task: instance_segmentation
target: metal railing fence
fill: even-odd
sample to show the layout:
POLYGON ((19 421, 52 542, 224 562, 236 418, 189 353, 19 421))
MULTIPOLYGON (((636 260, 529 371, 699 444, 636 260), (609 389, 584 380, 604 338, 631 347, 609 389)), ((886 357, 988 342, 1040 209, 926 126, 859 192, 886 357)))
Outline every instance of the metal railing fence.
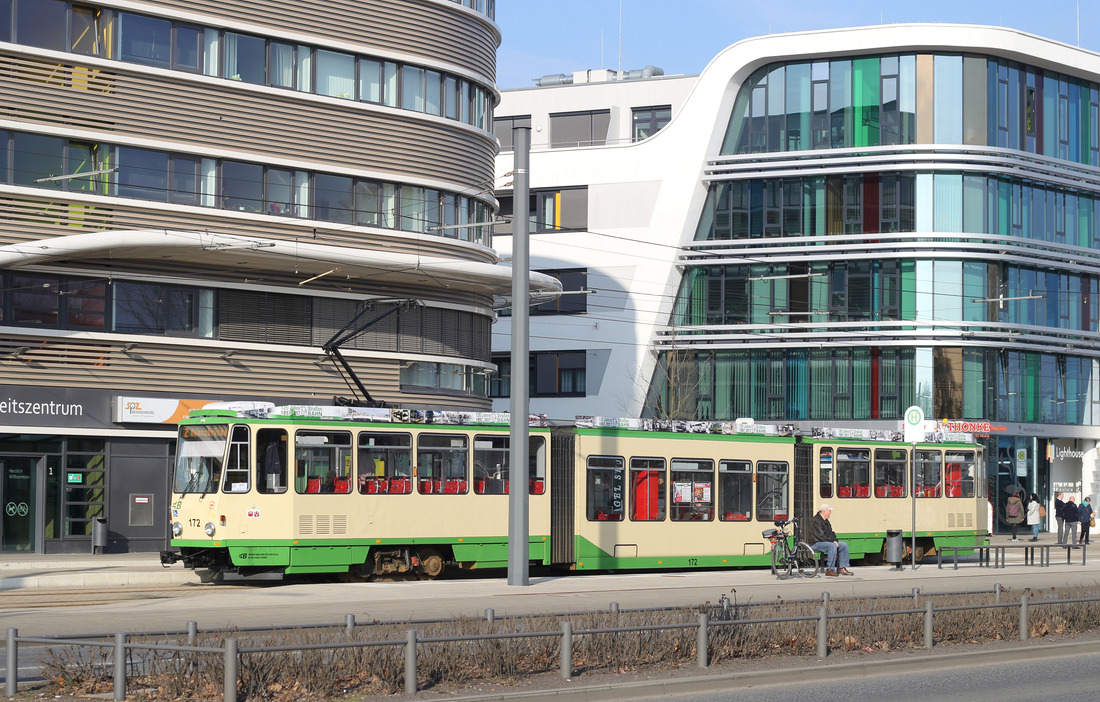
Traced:
MULTIPOLYGON (((158 651, 222 656, 224 702, 236 702, 238 694, 238 664, 241 655, 391 646, 404 648, 404 689, 407 696, 417 693, 417 646, 429 644, 551 637, 560 637, 560 676, 567 681, 573 677, 573 642, 575 637, 675 630, 696 630, 696 666, 705 669, 709 664, 709 633, 711 628, 795 622, 815 622, 816 657, 821 661, 828 656, 828 626, 830 620, 837 620, 905 615, 923 615, 923 644, 926 649, 933 649, 933 617, 937 613, 1013 608, 1019 609, 1019 639, 1026 642, 1029 632, 1029 609, 1034 606, 1100 602, 1100 596, 1032 601, 1028 594, 1022 594, 1017 602, 1000 602, 1001 586, 994 587, 997 601, 992 603, 936 607, 927 599, 922 608, 836 613, 828 613, 829 593, 824 592, 820 599, 799 602, 822 602, 811 615, 746 619, 713 619, 705 612, 696 613, 693 621, 679 623, 581 629, 574 631, 570 621, 562 621, 559 629, 553 630, 442 636, 421 636, 416 628, 406 630, 404 639, 331 642, 326 643, 240 647, 237 638, 226 638, 222 647, 198 646, 193 643, 198 630, 194 622, 187 622, 188 645, 134 642, 127 633, 115 633, 111 639, 20 636, 14 627, 6 629, 5 694, 10 697, 17 695, 19 643, 112 648, 113 700, 126 699, 128 654, 137 651, 158 651)), ((345 617, 345 626, 350 633, 356 626, 354 614, 345 617)), ((952 593, 959 595, 990 595, 988 590, 952 593)), ((491 623, 496 619, 492 609, 487 609, 485 619, 491 623)), ((912 594, 900 596, 917 600, 921 593, 915 587, 912 594)), ((728 600, 724 599, 715 609, 729 610, 728 600)), ((611 603, 610 614, 620 614, 617 603, 611 603)), ((322 624, 298 629, 332 626, 322 624)), ((796 604, 792 601, 771 606, 796 604)))

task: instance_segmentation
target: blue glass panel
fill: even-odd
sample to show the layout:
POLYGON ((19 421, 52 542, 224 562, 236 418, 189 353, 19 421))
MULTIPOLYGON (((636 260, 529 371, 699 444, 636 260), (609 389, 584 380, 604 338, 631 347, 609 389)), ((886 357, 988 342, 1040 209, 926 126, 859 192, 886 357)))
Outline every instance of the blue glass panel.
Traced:
POLYGON ((962 144, 962 56, 934 56, 934 141, 938 144, 962 144))

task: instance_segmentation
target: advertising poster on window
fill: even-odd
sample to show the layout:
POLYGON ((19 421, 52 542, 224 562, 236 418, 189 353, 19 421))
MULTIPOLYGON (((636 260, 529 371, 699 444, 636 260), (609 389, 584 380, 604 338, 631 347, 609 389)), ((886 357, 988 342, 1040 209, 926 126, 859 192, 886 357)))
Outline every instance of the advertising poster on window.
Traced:
POLYGON ((673 501, 677 504, 689 504, 693 502, 692 482, 674 482, 673 487, 673 501))
POLYGON ((708 482, 696 482, 694 485, 694 502, 698 504, 709 504, 711 501, 712 483, 708 482))

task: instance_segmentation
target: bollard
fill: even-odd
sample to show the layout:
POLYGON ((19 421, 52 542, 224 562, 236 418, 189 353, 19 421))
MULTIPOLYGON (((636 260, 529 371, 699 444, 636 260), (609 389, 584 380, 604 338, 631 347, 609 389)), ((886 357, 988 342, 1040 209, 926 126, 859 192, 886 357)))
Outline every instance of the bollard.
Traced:
POLYGON ((566 680, 570 680, 572 676, 571 659, 572 661, 572 628, 570 622, 566 621, 562 623, 562 635, 560 649, 560 665, 562 678, 566 680))
POLYGON ((996 583, 994 587, 995 596, 995 600, 996 604, 1000 604, 1001 600, 1001 583, 996 583))
POLYGON ((114 648, 113 683, 113 700, 120 702, 126 700, 126 671, 125 667, 126 659, 126 641, 127 635, 124 633, 115 633, 114 638, 115 644, 114 648))
POLYGON ((356 626, 356 619, 354 614, 346 614, 345 619, 346 632, 350 635, 353 633, 356 626))
POLYGON ((223 684, 223 694, 225 702, 236 702, 237 698, 238 656, 238 641, 234 638, 227 638, 224 643, 223 664, 224 669, 223 684))
POLYGON ((701 613, 696 616, 698 624, 697 639, 696 643, 697 651, 697 668, 707 668, 708 660, 708 618, 706 613, 701 613))
POLYGON ((824 605, 827 605, 829 601, 830 597, 830 593, 827 591, 823 591, 821 596, 821 600, 824 605))
POLYGON ((1020 641, 1026 641, 1028 637, 1028 605, 1029 599, 1028 595, 1021 595, 1020 604, 1019 622, 1020 636, 1020 641))
POLYGON ((827 608, 820 605, 817 609, 818 620, 817 625, 817 656, 819 660, 824 660, 827 656, 827 608))
POLYGON ((5 695, 9 697, 13 697, 17 694, 18 674, 17 635, 17 628, 9 627, 6 631, 6 663, 5 686, 5 695))
POLYGON ((495 623, 495 612, 493 608, 486 608, 485 613, 485 618, 488 624, 491 626, 495 623))
POLYGON ((197 621, 187 621, 187 645, 192 647, 195 643, 195 640, 197 636, 197 621))
POLYGON ((611 613, 616 616, 620 614, 619 606, 619 602, 611 602, 609 608, 611 613))
POLYGON ((920 587, 912 587, 912 594, 914 603, 918 603, 920 594, 920 587))
POLYGON ((924 645, 926 649, 933 649, 933 605, 932 601, 925 602, 924 625, 924 645))
POLYGON ((405 693, 408 695, 415 695, 417 690, 417 654, 416 650, 417 630, 407 630, 406 634, 405 655, 405 693))

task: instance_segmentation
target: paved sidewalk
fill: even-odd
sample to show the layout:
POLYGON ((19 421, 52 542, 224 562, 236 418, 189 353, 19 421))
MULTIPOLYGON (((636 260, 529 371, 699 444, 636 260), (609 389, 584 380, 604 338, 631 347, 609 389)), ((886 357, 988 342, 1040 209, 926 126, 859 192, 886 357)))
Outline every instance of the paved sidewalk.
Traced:
MULTIPOLYGON (((78 587, 95 588, 130 586, 168 586, 180 584, 200 584, 203 580, 199 573, 185 568, 179 563, 168 566, 161 566, 158 553, 90 554, 58 554, 2 553, 0 557, 0 591, 33 588, 54 589, 78 587)), ((958 570, 953 569, 951 555, 945 557, 942 570, 937 570, 935 557, 926 558, 919 566, 917 573, 924 578, 938 578, 982 574, 988 575, 1030 573, 1037 575, 1057 570, 1079 578, 1088 572, 1092 581, 1100 580, 1100 544, 1095 552, 1089 549, 1085 565, 1081 566, 1081 550, 1074 549, 1068 566, 1064 549, 1052 548, 1050 568, 1025 565, 1023 549, 1008 549, 1006 568, 1002 569, 979 567, 975 556, 960 557, 958 570)), ((734 575, 743 584, 773 584, 777 582, 768 569, 708 570, 716 574, 734 575)), ((899 573, 894 566, 858 567, 858 580, 879 579, 895 581, 902 574, 913 574, 907 562, 899 573)), ((846 578, 834 579, 820 575, 815 580, 824 583, 844 583, 846 578)), ((993 544, 1009 544, 1008 537, 998 536, 991 540, 993 544)), ((1044 534, 1040 542, 1053 544, 1054 536, 1044 534)))

